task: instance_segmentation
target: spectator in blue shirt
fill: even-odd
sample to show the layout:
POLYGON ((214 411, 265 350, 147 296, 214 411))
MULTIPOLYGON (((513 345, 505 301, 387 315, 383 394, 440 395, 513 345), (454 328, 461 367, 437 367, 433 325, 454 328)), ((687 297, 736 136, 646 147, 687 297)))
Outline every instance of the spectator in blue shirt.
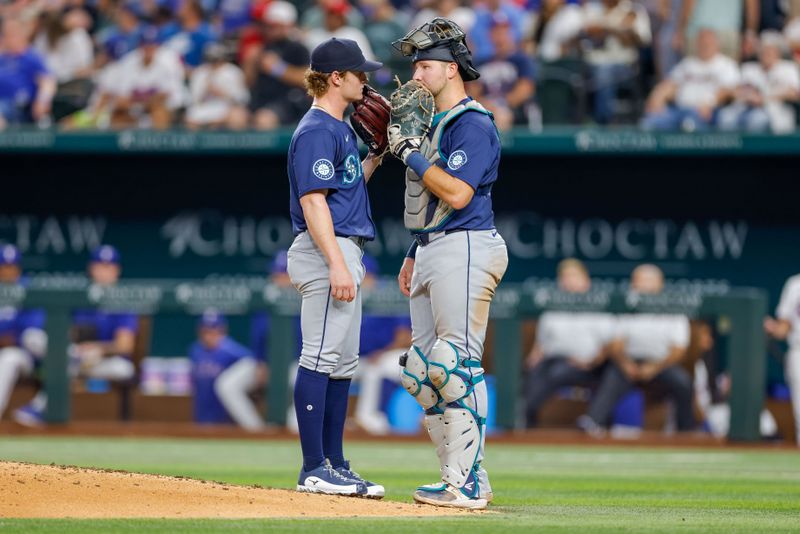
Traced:
POLYGON ((264 365, 255 358, 252 351, 235 341, 227 335, 227 323, 224 316, 213 310, 207 310, 198 321, 198 338, 188 351, 192 364, 192 375, 195 422, 203 424, 226 424, 234 422, 243 428, 252 431, 263 429, 264 422, 248 394, 264 386, 264 365))
POLYGON ((52 101, 56 88, 56 80, 46 67, 43 58, 29 44, 31 29, 28 23, 15 18, 6 18, 2 24, 2 35, 0 42, 0 131, 8 124, 29 123, 47 118, 50 114, 52 101))
POLYGON ((534 76, 534 65, 532 59, 523 52, 515 40, 510 20, 500 11, 493 17, 490 37, 495 51, 492 57, 477 65, 482 77, 471 86, 471 95, 480 100, 486 108, 494 114, 495 123, 500 130, 507 130, 515 124, 526 124, 528 107, 534 105, 532 101, 535 89, 534 76))
POLYGON ((117 9, 114 16, 115 24, 96 37, 101 46, 97 58, 97 66, 101 67, 109 62, 117 60, 138 47, 140 43, 142 27, 135 9, 131 4, 121 4, 117 9))
POLYGON ((185 65, 189 68, 194 68, 202 64, 203 52, 207 44, 217 41, 217 37, 213 29, 205 20, 205 15, 201 3, 197 0, 184 0, 178 12, 180 23, 181 31, 165 41, 164 46, 173 50, 180 55, 185 65))
POLYGON ((509 22, 514 42, 517 46, 522 40, 523 33, 528 16, 523 10, 507 0, 487 0, 482 6, 475 9, 475 21, 469 33, 469 42, 474 59, 477 63, 484 62, 493 57, 495 49, 491 39, 491 30, 495 15, 503 14, 509 22))

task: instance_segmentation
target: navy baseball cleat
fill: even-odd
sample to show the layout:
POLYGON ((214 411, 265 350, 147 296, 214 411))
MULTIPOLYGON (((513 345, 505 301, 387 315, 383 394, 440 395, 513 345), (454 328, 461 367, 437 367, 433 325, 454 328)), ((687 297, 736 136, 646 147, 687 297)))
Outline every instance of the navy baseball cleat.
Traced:
POLYGON ((302 467, 301 469, 296 489, 300 492, 318 493, 334 495, 357 496, 367 496, 368 492, 367 487, 364 483, 344 476, 336 470, 327 462, 311 470, 305 471, 302 467))
POLYGON ((345 461, 343 466, 336 468, 338 472, 347 478, 363 483, 367 489, 367 493, 365 496, 369 498, 382 499, 385 494, 385 490, 383 486, 364 479, 357 473, 351 470, 349 461, 345 461))

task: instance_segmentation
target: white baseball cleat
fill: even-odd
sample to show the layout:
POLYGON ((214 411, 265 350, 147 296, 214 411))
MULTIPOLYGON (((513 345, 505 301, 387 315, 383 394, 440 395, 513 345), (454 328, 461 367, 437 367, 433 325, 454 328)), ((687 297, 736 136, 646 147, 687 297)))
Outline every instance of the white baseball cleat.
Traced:
POLYGON ((417 489, 413 496, 414 500, 421 503, 444 507, 458 508, 478 510, 485 509, 488 504, 487 499, 479 497, 471 498, 467 496, 459 489, 449 484, 443 483, 437 485, 433 485, 423 486, 417 489))
POLYGON ((367 496, 367 488, 364 483, 345 477, 333 468, 330 464, 326 462, 318 467, 308 471, 301 469, 296 490, 300 492, 319 493, 333 495, 358 496, 367 496))

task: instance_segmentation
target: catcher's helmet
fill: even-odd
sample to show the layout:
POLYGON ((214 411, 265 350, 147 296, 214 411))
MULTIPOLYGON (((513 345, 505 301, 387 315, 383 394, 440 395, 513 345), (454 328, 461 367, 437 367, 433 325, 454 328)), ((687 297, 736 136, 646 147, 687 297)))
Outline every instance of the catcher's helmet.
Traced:
POLYGON ((471 52, 465 42, 466 35, 459 25, 448 19, 438 17, 411 30, 402 38, 393 42, 392 46, 406 56, 412 56, 412 62, 423 60, 451 61, 456 63, 464 81, 471 81, 477 79, 481 76, 473 64, 471 52))

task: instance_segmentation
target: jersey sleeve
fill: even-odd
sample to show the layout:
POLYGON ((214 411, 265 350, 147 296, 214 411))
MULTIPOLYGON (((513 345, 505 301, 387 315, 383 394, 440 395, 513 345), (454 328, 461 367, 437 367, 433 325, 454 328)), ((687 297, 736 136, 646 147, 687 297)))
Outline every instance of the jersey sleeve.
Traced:
POLYGON ((339 185, 335 179, 336 171, 335 164, 337 153, 336 141, 332 133, 326 129, 312 130, 305 133, 296 140, 292 163, 299 197, 316 190, 327 189, 338 189, 339 185))
POLYGON ((445 171, 449 174, 467 183, 475 190, 481 185, 481 181, 496 156, 493 137, 497 135, 495 131, 490 131, 486 125, 479 121, 484 118, 476 112, 466 112, 463 116, 456 120, 445 133, 447 137, 447 146, 442 142, 442 157, 447 157, 446 161, 439 160, 445 171))
POLYGON ((134 333, 138 332, 138 317, 134 314, 123 313, 125 314, 119 314, 116 318, 114 329, 115 334, 120 329, 124 330, 128 330, 134 333))

